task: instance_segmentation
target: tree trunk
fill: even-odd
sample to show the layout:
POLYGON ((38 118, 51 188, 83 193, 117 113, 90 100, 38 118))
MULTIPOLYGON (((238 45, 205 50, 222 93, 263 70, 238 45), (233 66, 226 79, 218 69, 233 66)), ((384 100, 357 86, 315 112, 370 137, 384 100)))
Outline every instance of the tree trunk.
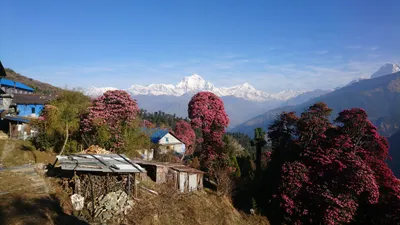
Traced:
POLYGON ((256 146, 256 172, 258 176, 261 172, 261 151, 262 147, 260 143, 257 143, 256 146))
POLYGON ((69 136, 68 127, 68 122, 66 122, 66 135, 64 143, 62 147, 62 149, 60 153, 61 156, 63 152, 68 141, 69 136))

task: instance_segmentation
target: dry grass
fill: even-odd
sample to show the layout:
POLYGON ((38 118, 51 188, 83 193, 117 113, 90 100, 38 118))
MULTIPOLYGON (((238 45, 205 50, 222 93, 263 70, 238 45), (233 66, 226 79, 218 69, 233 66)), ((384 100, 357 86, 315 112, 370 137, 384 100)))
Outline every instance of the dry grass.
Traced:
MULTIPOLYGON (((32 174, 27 172, 0 171, 0 224, 9 225, 32 225, 36 224, 40 225, 55 224, 65 225, 74 224, 88 224, 71 215, 71 214, 69 197, 59 186, 54 183, 52 185, 54 192, 50 194, 45 194, 47 193, 40 190, 43 188, 37 187, 32 179, 32 174)), ((45 183, 52 183, 47 178, 45 183)))
POLYGON ((214 192, 204 190, 186 194, 180 194, 170 188, 158 188, 160 195, 156 196, 141 196, 142 200, 140 200, 129 216, 129 224, 152 225, 177 225, 181 224, 200 225, 254 225, 252 224, 268 225, 269 223, 265 217, 248 215, 237 211, 226 197, 218 197, 214 192))
POLYGON ((47 152, 41 151, 36 150, 29 141, 15 140, 0 140, 0 161, 4 167, 8 167, 26 164, 38 163, 42 163, 46 164, 50 163, 54 163, 55 159, 55 154, 47 152))

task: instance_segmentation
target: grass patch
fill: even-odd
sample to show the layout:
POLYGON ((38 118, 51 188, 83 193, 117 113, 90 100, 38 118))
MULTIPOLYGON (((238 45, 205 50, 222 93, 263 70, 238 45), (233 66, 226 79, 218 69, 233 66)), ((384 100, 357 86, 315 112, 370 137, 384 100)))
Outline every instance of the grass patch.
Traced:
POLYGON ((17 140, 0 140, 0 161, 4 167, 8 167, 26 164, 39 163, 45 163, 43 164, 53 163, 55 160, 55 154, 48 152, 40 151, 36 150, 34 146, 29 141, 17 140))

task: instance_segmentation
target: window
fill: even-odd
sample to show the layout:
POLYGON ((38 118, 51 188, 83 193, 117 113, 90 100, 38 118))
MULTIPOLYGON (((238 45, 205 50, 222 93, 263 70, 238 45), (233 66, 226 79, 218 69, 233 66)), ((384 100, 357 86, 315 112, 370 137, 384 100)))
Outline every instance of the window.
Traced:
POLYGON ((34 106, 32 109, 31 107, 32 114, 35 114, 36 111, 34 106))
POLYGON ((166 138, 166 142, 168 143, 169 142, 169 138, 167 136, 166 138))

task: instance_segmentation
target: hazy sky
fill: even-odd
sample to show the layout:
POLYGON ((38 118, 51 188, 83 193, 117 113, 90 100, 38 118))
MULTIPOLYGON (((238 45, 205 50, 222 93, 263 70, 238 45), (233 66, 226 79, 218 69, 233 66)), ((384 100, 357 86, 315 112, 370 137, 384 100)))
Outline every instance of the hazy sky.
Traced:
POLYGON ((176 84, 183 77, 196 73, 218 86, 229 86, 246 82, 261 90, 269 92, 277 92, 286 89, 334 88, 358 77, 371 75, 384 62, 400 62, 400 0, 371 0, 299 1, 253 1, 183 0, 141 1, 137 0, 123 1, 77 1, 1 0, 0 5, 0 59, 5 67, 9 67, 27 76, 59 86, 77 87, 104 86, 127 88, 133 84, 168 83, 176 84))

